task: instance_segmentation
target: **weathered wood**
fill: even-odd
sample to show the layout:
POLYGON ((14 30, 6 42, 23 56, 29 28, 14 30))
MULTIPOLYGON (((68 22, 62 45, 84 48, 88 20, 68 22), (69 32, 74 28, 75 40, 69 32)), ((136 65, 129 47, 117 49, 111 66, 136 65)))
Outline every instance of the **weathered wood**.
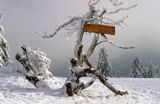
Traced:
POLYGON ((69 96, 73 96, 72 86, 71 82, 67 82, 69 83, 66 83, 66 92, 68 95, 69 96))
POLYGON ((115 26, 104 25, 98 24, 85 24, 84 29, 85 32, 91 32, 104 34, 111 35, 115 35, 115 26))
POLYGON ((98 74, 96 74, 97 77, 103 85, 104 85, 117 95, 122 95, 120 96, 128 94, 128 92, 126 91, 120 91, 116 89, 110 84, 108 83, 106 78, 102 75, 98 74))

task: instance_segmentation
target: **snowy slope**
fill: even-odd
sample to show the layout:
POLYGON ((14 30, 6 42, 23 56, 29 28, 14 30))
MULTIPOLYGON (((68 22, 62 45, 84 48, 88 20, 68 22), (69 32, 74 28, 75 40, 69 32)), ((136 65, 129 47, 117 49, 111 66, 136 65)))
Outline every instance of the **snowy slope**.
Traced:
MULTIPOLYGON (((65 81, 65 78, 59 78, 59 77, 46 81, 50 87, 50 88, 41 89, 37 89, 27 81, 19 74, 4 73, 4 71, 0 71, 0 104, 160 104, 160 79, 141 79, 117 78, 113 78, 109 79, 110 83, 114 83, 112 84, 117 88, 121 90, 125 90, 129 91, 129 95, 121 96, 116 96, 99 82, 98 80, 90 87, 87 89, 81 92, 80 95, 76 95, 73 97, 67 97, 62 87, 65 81)), ((88 77, 81 80, 87 81, 88 77)))

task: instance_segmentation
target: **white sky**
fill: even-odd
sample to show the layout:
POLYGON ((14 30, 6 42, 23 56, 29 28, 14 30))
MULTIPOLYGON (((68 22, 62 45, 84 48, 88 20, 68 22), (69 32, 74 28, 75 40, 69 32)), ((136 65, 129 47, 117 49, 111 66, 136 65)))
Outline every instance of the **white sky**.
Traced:
MULTIPOLYGON (((20 45, 24 44, 29 46, 32 48, 39 48, 48 54, 48 56, 52 58, 53 63, 54 67, 58 68, 66 65, 71 57, 73 57, 72 52, 73 54, 73 48, 75 44, 75 37, 71 37, 71 39, 67 40, 63 37, 64 35, 64 31, 62 31, 53 38, 44 40, 40 36, 36 36, 35 33, 36 30, 43 32, 46 30, 51 34, 56 26, 68 20, 70 16, 79 16, 86 13, 88 11, 88 7, 87 0, 0 0, 0 11, 4 12, 5 14, 2 24, 5 29, 5 38, 9 41, 10 47, 10 53, 13 59, 18 50, 20 45)), ((160 15, 158 11, 160 10, 160 5, 159 7, 160 1, 158 0, 120 0, 124 2, 124 7, 137 3, 139 6, 131 10, 125 12, 121 12, 113 16, 113 18, 121 18, 124 16, 130 16, 126 21, 129 27, 116 27, 116 36, 109 36, 115 43, 125 45, 131 45, 137 47, 133 50, 129 50, 129 51, 118 49, 106 44, 104 45, 107 49, 109 54, 115 65, 121 64, 121 60, 125 62, 124 59, 129 60, 129 62, 132 62, 135 55, 144 59, 149 59, 148 62, 156 60, 156 64, 160 64, 159 57, 160 59, 160 49, 159 45, 160 39, 160 23, 159 18, 160 20, 160 15)), ((111 4, 108 0, 101 0, 97 7, 97 8, 101 9, 106 8, 108 11, 112 9, 111 4)), ((91 37, 88 36, 85 42, 86 43, 90 42, 91 37)))

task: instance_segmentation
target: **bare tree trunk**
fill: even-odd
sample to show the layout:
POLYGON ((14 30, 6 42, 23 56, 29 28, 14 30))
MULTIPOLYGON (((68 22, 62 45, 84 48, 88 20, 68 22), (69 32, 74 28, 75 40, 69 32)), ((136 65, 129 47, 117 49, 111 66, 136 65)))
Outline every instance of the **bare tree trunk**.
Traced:
POLYGON ((67 82, 69 83, 66 83, 66 92, 68 96, 73 96, 72 86, 71 82, 67 82))
POLYGON ((104 85, 117 95, 124 95, 129 93, 127 91, 123 92, 116 89, 110 84, 108 83, 106 78, 104 76, 97 74, 96 75, 98 78, 103 84, 104 85))
POLYGON ((66 83, 66 92, 68 95, 69 96, 74 96, 72 95, 76 94, 82 90, 83 90, 87 88, 92 85, 97 78, 95 77, 94 77, 87 83, 81 83, 83 82, 76 83, 76 86, 73 86, 72 83, 74 83, 70 81, 66 83))
MULTIPOLYGON (((91 71, 93 70, 89 71, 98 77, 97 78, 101 81, 101 83, 104 85, 117 95, 121 95, 128 94, 128 92, 127 91, 123 92, 115 89, 112 85, 107 82, 108 79, 104 76, 97 70, 91 71)), ((85 57, 85 62, 86 62, 88 66, 92 67, 92 66, 86 58, 85 57)))

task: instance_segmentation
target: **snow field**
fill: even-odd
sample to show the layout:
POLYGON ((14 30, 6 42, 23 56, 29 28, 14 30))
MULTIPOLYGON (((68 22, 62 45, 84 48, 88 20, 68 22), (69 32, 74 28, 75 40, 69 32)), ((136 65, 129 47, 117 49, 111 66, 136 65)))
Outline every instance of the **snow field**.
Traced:
MULTIPOLYGON (((74 97, 68 97, 65 93, 65 88, 63 87, 66 78, 56 77, 52 79, 48 80, 46 80, 46 82, 49 86, 49 88, 41 88, 37 89, 25 79, 22 75, 15 73, 16 74, 9 73, 5 73, 2 71, 0 71, 0 104, 160 104, 160 86, 159 88, 160 83, 160 79, 154 79, 156 78, 150 79, 129 78, 109 78, 109 82, 113 84, 113 86, 120 90, 124 90, 123 91, 127 90, 129 93, 129 95, 121 96, 117 96, 109 90, 104 86, 97 80, 93 85, 86 89, 82 91, 79 95, 75 95, 74 97)), ((84 78, 82 79, 85 83, 90 78, 84 78)))

